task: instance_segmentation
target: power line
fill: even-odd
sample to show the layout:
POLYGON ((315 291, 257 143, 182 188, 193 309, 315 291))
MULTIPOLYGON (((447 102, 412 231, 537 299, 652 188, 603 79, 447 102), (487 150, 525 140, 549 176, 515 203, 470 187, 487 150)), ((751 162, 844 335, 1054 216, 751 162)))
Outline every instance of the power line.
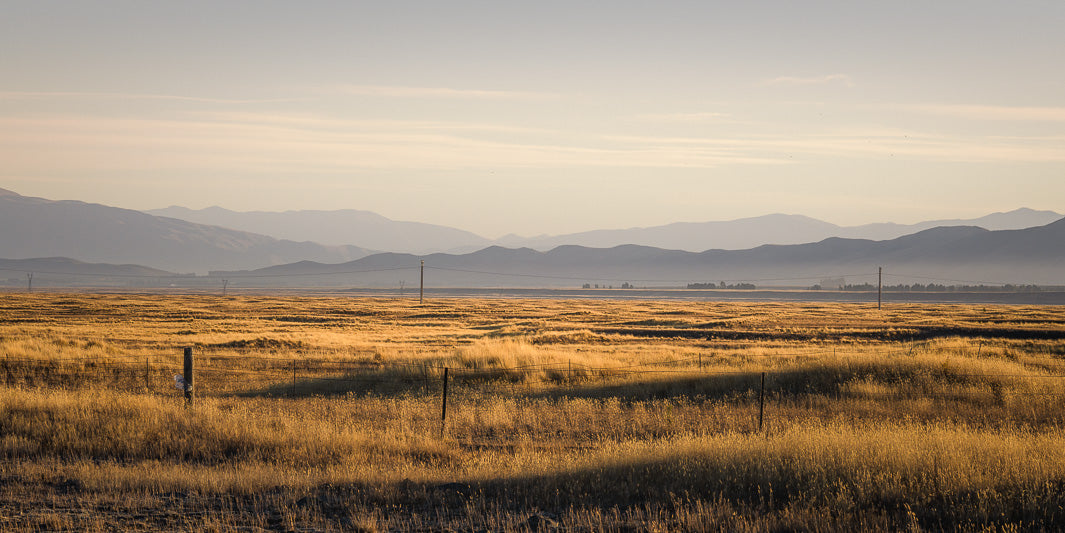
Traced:
POLYGON ((936 281, 945 281, 957 283, 968 283, 988 285, 1016 285, 1016 283, 1001 282, 993 281, 967 280, 925 276, 906 274, 895 274, 885 273, 885 275, 891 276, 897 278, 907 278, 922 279, 936 281))
MULTIPOLYGON (((70 272, 52 271, 32 269, 0 268, 0 272, 13 272, 31 275, 75 276, 80 277, 122 279, 145 279, 183 281, 199 281, 220 280, 251 279, 289 278, 344 275, 417 270, 418 266, 412 266, 313 272, 254 273, 242 274, 227 272, 223 274, 210 274, 206 276, 186 275, 173 273, 153 274, 70 272)), ((425 268, 439 271, 465 273, 492 276, 554 280, 579 281, 628 282, 655 283, 689 283, 698 278, 677 279, 655 278, 631 278, 538 274, 523 272, 506 272, 486 270, 455 268, 425 265, 425 268)), ((732 283, 739 282, 773 282, 822 280, 836 278, 873 277, 877 272, 872 272, 823 274, 808 276, 754 278, 716 278, 711 275, 702 278, 732 283)), ((1002 286, 1024 284, 996 281, 959 279, 885 271, 883 275, 896 278, 907 278, 946 282, 1002 286)))
POLYGON ((30 275, 35 274, 44 274, 66 276, 102 277, 109 278, 145 278, 149 279, 172 278, 194 279, 196 277, 178 274, 161 274, 157 275, 137 274, 113 274, 97 273, 45 271, 37 269, 30 270, 26 269, 22 269, 0 268, 0 271, 23 273, 30 275))
MULTIPOLYGON (((38 269, 28 270, 22 269, 0 268, 0 271, 24 273, 29 274, 45 274, 61 276, 75 276, 109 278, 169 279, 198 280, 204 280, 221 279, 221 276, 214 275, 200 276, 171 273, 154 275, 136 274, 71 272, 43 271, 38 269)), ((417 267, 394 267, 394 268, 336 271, 309 273, 248 274, 226 274, 224 279, 247 278, 303 277, 316 276, 350 274, 408 270, 412 270, 417 267)))
MULTIPOLYGON (((651 279, 629 278, 612 278, 589 276, 565 276, 522 273, 513 273, 428 266, 426 268, 436 270, 513 277, 519 277, 549 279, 558 279, 580 281, 595 280, 593 281, 640 282, 682 283, 691 282, 693 278, 681 279, 651 279)), ((871 273, 852 273, 850 274, 832 274, 815 276, 772 278, 743 278, 727 279, 711 278, 719 281, 734 282, 791 281, 818 280, 835 277, 854 277, 875 275, 871 273)))
MULTIPOLYGON (((309 273, 292 273, 270 274, 260 274, 234 275, 226 274, 226 279, 245 278, 263 278, 286 277, 303 277, 367 273, 380 272, 410 270, 414 270, 418 267, 396 267, 392 268, 385 268, 358 270, 336 271, 309 273)), ((216 278, 220 276, 209 275, 204 278, 216 278)))

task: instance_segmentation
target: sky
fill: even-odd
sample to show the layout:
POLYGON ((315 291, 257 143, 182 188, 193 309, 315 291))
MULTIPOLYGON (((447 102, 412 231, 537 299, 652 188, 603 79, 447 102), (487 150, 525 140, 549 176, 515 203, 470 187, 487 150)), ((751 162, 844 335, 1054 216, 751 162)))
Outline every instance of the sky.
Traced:
POLYGON ((0 187, 25 195, 93 202, 134 209, 220 206, 234 210, 363 209, 395 219, 450 225, 490 237, 547 234, 741 218, 772 213, 802 214, 840 224, 974 217, 1020 207, 1065 210, 1065 1, 809 2, 558 2, 140 1, 0 1, 0 187))

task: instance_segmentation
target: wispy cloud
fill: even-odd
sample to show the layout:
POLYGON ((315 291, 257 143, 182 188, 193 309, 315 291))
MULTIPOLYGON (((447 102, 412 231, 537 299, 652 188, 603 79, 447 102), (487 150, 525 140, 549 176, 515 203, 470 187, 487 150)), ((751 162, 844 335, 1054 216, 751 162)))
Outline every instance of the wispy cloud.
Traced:
POLYGON ((362 85, 337 85, 320 89, 321 92, 366 96, 398 98, 472 99, 501 100, 544 100, 560 98, 560 95, 552 93, 474 89, 464 89, 445 87, 418 87, 396 86, 362 85))
POLYGON ((306 98, 237 99, 202 97, 180 95, 106 92, 45 92, 23 91, 0 91, 0 100, 43 100, 47 99, 114 100, 151 100, 219 104, 248 104, 293 102, 306 101, 306 98))
POLYGON ((76 116, 0 117, 0 159, 4 159, 11 172, 49 167, 55 170, 138 170, 168 168, 186 171, 297 173, 343 173, 361 169, 408 169, 541 168, 585 167, 708 168, 729 164, 773 164, 782 162, 750 153, 744 149, 647 143, 611 142, 593 134, 581 139, 561 134, 499 131, 490 126, 396 121, 338 122, 328 118, 304 117, 266 117, 254 115, 188 119, 144 119, 76 116))
POLYGON ((311 113, 225 112, 185 112, 150 118, 47 114, 0 117, 0 157, 8 174, 96 171, 171 171, 240 174, 253 173, 299 175, 311 173, 340 175, 360 170, 456 170, 498 168, 548 169, 569 168, 714 168, 730 165, 778 165, 841 158, 875 160, 901 156, 916 160, 963 162, 1065 162, 1060 135, 997 137, 967 133, 932 134, 914 130, 859 128, 804 133, 752 132, 707 137, 614 135, 593 131, 576 132, 529 128, 489 122, 458 122, 423 120, 356 120, 311 113))
POLYGON ((729 118, 730 115, 726 113, 714 112, 692 112, 690 113, 650 113, 637 115, 635 118, 639 120, 649 121, 670 122, 693 122, 716 121, 729 118))
POLYGON ((1065 162, 1065 151, 1060 149, 1062 139, 1053 137, 975 137, 925 134, 920 132, 888 129, 855 129, 855 130, 800 136, 752 135, 728 138, 661 137, 611 137, 616 141, 652 146, 700 147, 705 150, 722 150, 738 154, 760 154, 764 158, 790 159, 815 157, 848 158, 881 158, 904 157, 915 159, 972 163, 977 162, 1065 162))
POLYGON ((768 85, 811 85, 840 84, 852 88, 855 84, 851 77, 846 74, 838 73, 819 76, 807 77, 783 76, 768 80, 763 84, 768 85))
POLYGON ((435 120, 365 119, 353 119, 325 116, 309 113, 281 113, 238 111, 201 111, 186 113, 182 115, 198 121, 218 123, 229 123, 310 130, 377 131, 399 130, 414 131, 486 132, 536 134, 550 135, 560 133, 555 130, 484 122, 435 120))
POLYGON ((903 106, 905 109, 918 112, 976 120, 1007 121, 1030 121, 1065 122, 1065 107, 1000 106, 947 104, 943 105, 930 104, 928 105, 913 105, 903 106))

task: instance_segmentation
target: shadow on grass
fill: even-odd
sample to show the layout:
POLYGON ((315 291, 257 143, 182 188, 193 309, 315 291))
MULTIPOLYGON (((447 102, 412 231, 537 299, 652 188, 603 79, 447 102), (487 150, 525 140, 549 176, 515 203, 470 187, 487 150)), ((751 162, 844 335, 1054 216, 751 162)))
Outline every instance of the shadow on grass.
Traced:
POLYGON ((496 530, 544 531, 544 516, 562 527, 577 527, 582 513, 595 517, 608 530, 643 530, 651 517, 667 530, 710 529, 744 529, 778 531, 831 530, 994 529, 1061 530, 1065 525, 1065 482, 1057 481, 1035 486, 1004 482, 988 490, 942 490, 934 471, 913 472, 903 485, 858 486, 864 482, 845 471, 829 483, 818 464, 780 463, 773 466, 691 453, 554 473, 495 478, 470 482, 413 482, 409 480, 378 485, 351 484, 315 486, 296 501, 295 506, 335 509, 370 507, 403 510, 397 516, 426 515, 436 523, 392 524, 443 530, 457 522, 491 520, 497 522, 468 524, 496 530))
POLYGON ((662 322, 654 324, 662 327, 647 327, 653 320, 640 323, 633 322, 625 327, 602 327, 592 328, 593 332, 605 335, 622 335, 642 338, 691 339, 753 341, 795 341, 799 342, 857 340, 892 342, 912 342, 954 337, 971 338, 991 338, 1025 340, 1065 340, 1065 330, 1038 328, 951 326, 909 326, 898 328, 849 329, 840 331, 821 331, 814 329, 807 331, 779 331, 741 330, 695 325, 691 327, 664 327, 662 322))
POLYGON ((298 375, 290 381, 280 381, 260 387, 234 393, 238 397, 279 397, 302 398, 321 396, 353 396, 358 397, 371 395, 387 397, 399 397, 436 391, 442 388, 442 378, 437 372, 415 368, 389 368, 384 367, 336 373, 325 373, 319 372, 317 376, 298 375))
MULTIPOLYGON (((932 364, 914 361, 907 364, 889 362, 848 365, 830 364, 773 370, 764 374, 760 372, 705 372, 698 370, 636 372, 623 370, 552 370, 538 373, 512 369, 450 369, 449 385, 455 393, 465 390, 531 399, 614 399, 624 402, 668 400, 752 402, 763 394, 774 399, 813 396, 836 397, 876 394, 898 397, 937 397, 946 395, 952 386, 961 385, 991 392, 1008 386, 1000 378, 973 376, 932 364), (854 384, 873 385, 879 393, 855 393, 854 384)), ((281 379, 264 386, 231 394, 241 397, 258 397, 367 396, 398 397, 442 393, 444 369, 439 366, 412 366, 379 366, 330 374, 318 368, 316 375, 307 376, 308 371, 291 380, 281 379)))
MULTIPOLYGON (((463 394, 459 391, 474 390, 530 399, 616 399, 624 403, 671 399, 682 399, 696 401, 756 401, 761 391, 762 377, 759 372, 658 377, 631 380, 631 374, 533 383, 522 383, 505 370, 495 373, 481 371, 467 374, 457 370, 449 375, 449 386, 453 394, 463 394), (610 383, 619 377, 625 381, 610 383)), ((279 382, 263 387, 235 393, 238 397, 304 398, 318 396, 365 396, 398 397, 429 394, 440 395, 443 388, 443 372, 426 372, 390 369, 315 377, 304 377, 288 382, 279 382)), ((812 379, 812 373, 807 371, 786 371, 766 375, 765 393, 792 395, 837 393, 843 382, 829 379, 812 379)))
POLYGON ((550 383, 538 390, 517 394, 523 397, 533 399, 561 399, 570 398, 593 399, 616 399, 622 402, 631 402, 668 399, 711 400, 739 400, 757 398, 761 381, 761 374, 752 372, 721 375, 695 375, 687 374, 678 376, 660 375, 638 376, 634 380, 632 374, 620 373, 612 375, 607 371, 600 379, 592 380, 581 378, 550 383), (610 383, 619 379, 624 381, 610 383))
POLYGON ((52 497, 78 502, 79 509, 103 494, 107 502, 95 510, 117 525, 132 524, 133 519, 154 529, 188 527, 187 517, 220 512, 231 525, 267 523, 269 529, 282 529, 289 520, 354 531, 400 530, 411 531, 501 531, 594 530, 627 531, 661 530, 682 531, 789 531, 1016 530, 1059 531, 1065 528, 1065 481, 1030 483, 1005 481, 979 490, 941 488, 935 472, 917 469, 896 482, 875 484, 843 468, 826 479, 823 463, 779 460, 768 465, 754 460, 737 461, 728 454, 716 457, 694 452, 626 462, 622 461, 560 472, 490 478, 477 481, 438 479, 420 481, 327 483, 306 488, 279 486, 251 493, 202 491, 157 492, 148 505, 134 498, 119 498, 84 488, 81 482, 58 473, 52 480, 31 481, 16 476, 0 479, 8 495, 45 489, 52 497))
MULTIPOLYGON (((760 394, 793 397, 808 395, 832 396, 842 394, 847 383, 860 375, 850 370, 829 367, 792 368, 764 373, 758 372, 702 372, 695 370, 678 375, 661 374, 652 372, 634 379, 625 379, 633 374, 617 373, 613 378, 625 380, 617 383, 605 383, 588 380, 578 380, 572 383, 561 383, 539 391, 521 395, 525 397, 561 399, 567 398, 614 399, 625 401, 637 401, 671 399, 731 401, 756 401, 760 394)), ((611 374, 607 371, 605 378, 610 379, 611 374)))
MULTIPOLYGON (((673 377, 632 380, 630 374, 622 374, 623 383, 604 383, 603 380, 614 380, 614 376, 604 375, 592 380, 587 377, 572 380, 562 379, 528 383, 522 381, 523 375, 506 370, 495 371, 451 369, 448 378, 449 387, 454 394, 469 390, 533 399, 591 398, 600 399, 616 398, 622 401, 636 401, 675 398, 724 399, 757 398, 761 377, 758 373, 673 377)), ((398 368, 381 368, 315 376, 301 376, 291 380, 280 380, 263 386, 230 393, 238 397, 302 398, 320 396, 363 396, 400 397, 412 395, 441 394, 443 387, 443 371, 436 368, 429 370, 398 368)))

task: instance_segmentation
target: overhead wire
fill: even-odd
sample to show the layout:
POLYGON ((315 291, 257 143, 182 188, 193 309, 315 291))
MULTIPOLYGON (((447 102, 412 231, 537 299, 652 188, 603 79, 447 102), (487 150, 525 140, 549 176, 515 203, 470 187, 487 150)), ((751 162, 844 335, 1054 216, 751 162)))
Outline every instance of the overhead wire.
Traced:
MULTIPOLYGON (((511 277, 572 280, 577 281, 586 281, 590 280, 599 281, 657 283, 686 283, 691 282, 692 278, 685 279, 643 278, 618 278, 587 276, 567 276, 493 271, 453 268, 426 265, 425 269, 455 272, 511 277)), ((874 273, 833 274, 813 276, 766 278, 745 278, 725 279, 711 278, 719 281, 732 282, 771 281, 792 281, 815 280, 838 277, 874 276, 874 273)))
MULTIPOLYGON (((321 271, 313 272, 242 273, 238 271, 223 273, 210 273, 205 276, 188 275, 176 273, 148 274, 63 271, 0 267, 0 271, 33 274, 98 278, 137 279, 215 281, 245 279, 298 278, 419 270, 419 265, 377 268, 321 271)), ((529 273, 445 267, 425 264, 425 269, 447 272, 465 273, 489 276, 551 280, 617 282, 662 283, 691 283, 693 279, 626 277, 611 276, 607 277, 529 273)), ((712 276, 703 277, 727 283, 806 281, 845 278, 873 278, 877 272, 832 273, 813 275, 782 277, 717 278, 712 276)), ((1016 285, 1025 286, 1022 282, 1013 282, 963 279, 888 271, 882 271, 883 276, 899 279, 916 279, 997 286, 1016 285)))
POLYGON ((967 280, 946 278, 907 274, 901 273, 899 274, 884 272, 884 276, 888 276, 898 278, 902 278, 921 279, 935 281, 945 281, 957 283, 971 283, 985 285, 998 285, 1002 286, 1009 285, 1019 285, 1016 283, 1012 283, 992 281, 967 280))
POLYGON ((34 274, 112 278, 155 279, 218 280, 224 279, 267 278, 301 277, 339 275, 407 270, 415 270, 419 267, 395 267, 393 268, 385 268, 354 270, 344 270, 320 272, 257 274, 209 274, 205 276, 186 275, 176 273, 154 274, 91 273, 87 272, 64 272, 27 269, 0 268, 0 271, 34 274))

